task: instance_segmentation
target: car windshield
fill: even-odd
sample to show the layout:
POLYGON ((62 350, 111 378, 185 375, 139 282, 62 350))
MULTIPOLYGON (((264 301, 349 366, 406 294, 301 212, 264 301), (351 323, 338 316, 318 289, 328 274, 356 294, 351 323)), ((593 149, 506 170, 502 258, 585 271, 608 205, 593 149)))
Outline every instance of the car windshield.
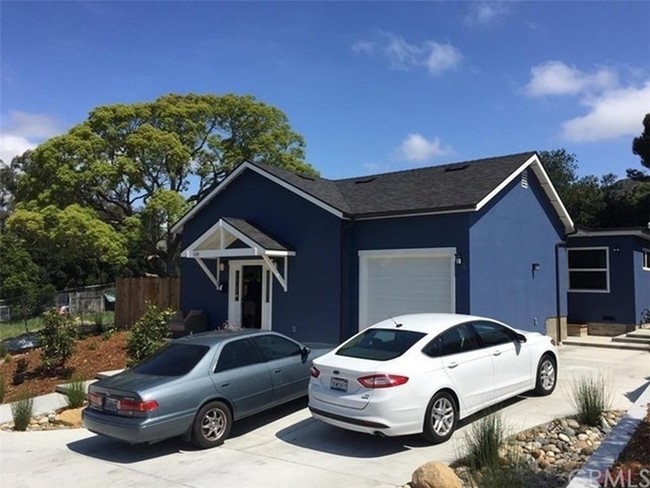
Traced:
POLYGON ((205 355, 209 349, 209 346, 199 345, 177 344, 170 344, 148 359, 133 368, 132 371, 139 374, 161 376, 182 376, 192 370, 205 355))
POLYGON ((336 353, 336 355, 381 361, 387 361, 398 357, 402 355, 425 335, 424 333, 404 330, 392 329, 367 329, 366 331, 342 345, 336 353))

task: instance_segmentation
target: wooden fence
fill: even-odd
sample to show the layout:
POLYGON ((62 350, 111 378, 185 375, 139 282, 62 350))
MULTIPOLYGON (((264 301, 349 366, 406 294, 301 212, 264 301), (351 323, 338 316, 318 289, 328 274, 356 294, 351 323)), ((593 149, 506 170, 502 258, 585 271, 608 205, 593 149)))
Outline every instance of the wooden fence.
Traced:
POLYGON ((180 309, 180 278, 145 277, 143 278, 120 278, 116 282, 115 326, 119 328, 129 328, 142 316, 146 308, 146 302, 151 302, 161 307, 176 310, 180 309))

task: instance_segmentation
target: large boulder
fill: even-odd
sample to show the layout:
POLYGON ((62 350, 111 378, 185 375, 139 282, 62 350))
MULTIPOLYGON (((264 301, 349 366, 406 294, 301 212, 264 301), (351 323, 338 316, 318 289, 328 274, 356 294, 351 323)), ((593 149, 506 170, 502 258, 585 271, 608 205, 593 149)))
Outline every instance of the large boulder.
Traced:
POLYGON ((416 469, 412 475, 411 488, 463 488, 463 485, 459 477, 455 474, 454 470, 444 463, 435 461, 424 464, 416 469))

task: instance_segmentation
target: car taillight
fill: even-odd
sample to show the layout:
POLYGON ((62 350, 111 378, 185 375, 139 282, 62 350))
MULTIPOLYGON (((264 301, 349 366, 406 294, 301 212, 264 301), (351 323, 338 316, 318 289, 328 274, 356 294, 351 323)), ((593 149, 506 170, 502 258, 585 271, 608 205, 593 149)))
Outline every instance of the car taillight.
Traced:
POLYGON ((367 388, 386 388, 393 387, 405 384, 408 380, 408 377, 398 375, 384 374, 377 374, 375 375, 371 375, 358 378, 357 381, 363 386, 367 388))
POLYGON ((320 376, 320 372, 316 367, 312 365, 310 369, 310 373, 311 377, 316 378, 317 378, 320 376))
POLYGON ((126 412, 149 412, 158 409, 159 405, 155 400, 141 401, 129 398, 123 398, 118 401, 117 409, 119 413, 126 412))
POLYGON ((102 408, 102 400, 103 399, 102 395, 101 395, 94 393, 88 393, 87 398, 88 401, 91 406, 102 408))

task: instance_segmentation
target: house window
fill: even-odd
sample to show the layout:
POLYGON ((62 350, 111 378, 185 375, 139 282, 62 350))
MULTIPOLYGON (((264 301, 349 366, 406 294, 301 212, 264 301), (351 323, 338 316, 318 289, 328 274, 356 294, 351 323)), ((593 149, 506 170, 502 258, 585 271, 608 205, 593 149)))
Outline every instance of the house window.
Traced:
POLYGON ((650 271, 650 249, 645 249, 647 250, 643 250, 643 269, 649 271, 650 271))
POLYGON ((608 248, 574 248, 568 250, 569 286, 569 291, 576 292, 594 292, 609 293, 609 267, 608 248))

